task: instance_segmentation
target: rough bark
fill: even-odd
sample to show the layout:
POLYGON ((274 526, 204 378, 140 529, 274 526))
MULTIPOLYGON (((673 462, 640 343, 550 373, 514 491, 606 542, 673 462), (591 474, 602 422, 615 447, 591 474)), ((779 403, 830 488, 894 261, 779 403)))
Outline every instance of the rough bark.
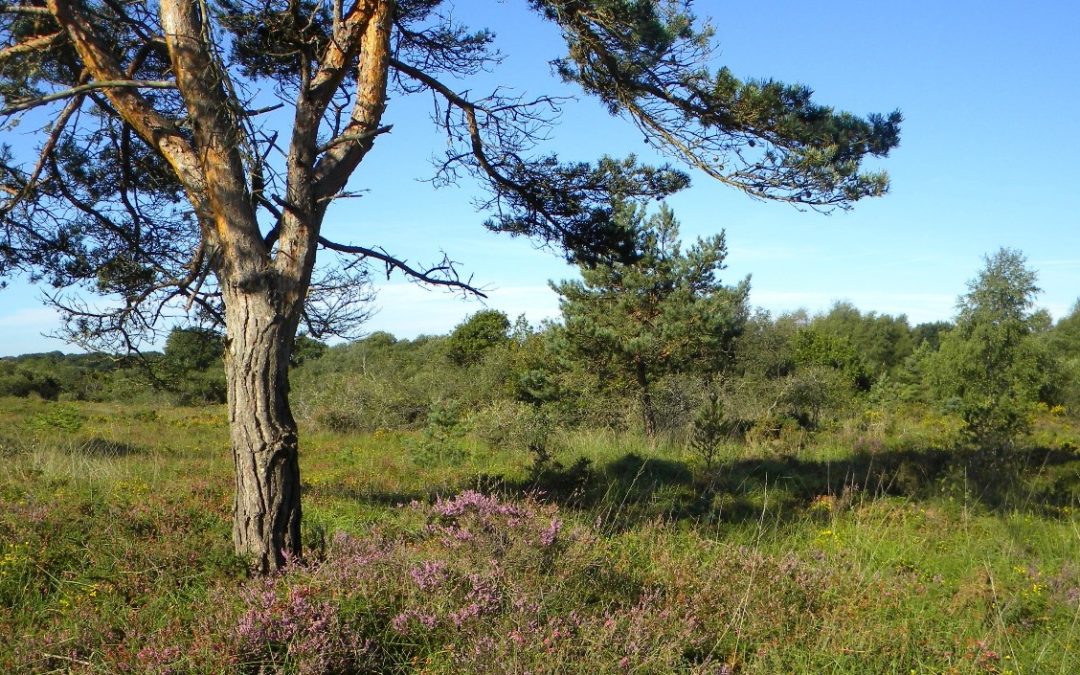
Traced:
POLYGON ((275 293, 267 289, 242 289, 234 286, 226 288, 226 319, 228 334, 225 357, 228 386, 228 404, 236 487, 233 536, 236 551, 247 558, 253 572, 264 573, 281 567, 288 558, 301 554, 301 514, 297 427, 288 402, 288 363, 296 327, 295 313, 274 306, 275 293))

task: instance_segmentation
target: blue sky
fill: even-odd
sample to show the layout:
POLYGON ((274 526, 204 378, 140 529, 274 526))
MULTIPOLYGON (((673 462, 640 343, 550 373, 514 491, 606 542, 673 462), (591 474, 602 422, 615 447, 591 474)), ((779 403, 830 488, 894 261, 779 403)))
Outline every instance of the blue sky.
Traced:
MULTIPOLYGON (((743 77, 766 77, 811 85, 818 101, 860 114, 901 109, 905 115, 900 148, 880 164, 892 177, 892 193, 829 216, 753 200, 696 173, 691 188, 669 199, 688 239, 725 228, 730 251, 727 277, 732 283, 752 273, 751 303, 777 312, 799 308, 825 310, 834 300, 847 300, 864 310, 907 315, 913 323, 952 317, 956 300, 988 254, 1003 246, 1021 249, 1040 276, 1041 304, 1059 318, 1080 296, 1080 135, 1076 128, 1080 94, 1080 8, 1073 2, 911 2, 896 4, 841 1, 729 3, 712 0, 695 3, 697 14, 713 17, 719 46, 716 62, 743 77)), ((489 306, 536 320, 557 315, 557 301, 546 282, 575 274, 559 257, 524 240, 488 233, 470 202, 476 189, 468 183, 436 191, 421 179, 431 174, 429 160, 443 143, 428 120, 429 99, 392 99, 386 115, 394 130, 380 139, 350 185, 366 191, 361 198, 339 202, 329 213, 325 231, 333 238, 380 246, 416 262, 437 260, 443 250, 490 292, 489 306)), ((472 87, 478 92, 502 82, 528 94, 572 93, 550 76, 547 61, 561 54, 557 34, 525 10, 525 3, 472 0, 457 3, 456 17, 494 29, 506 58, 497 71, 472 87)), ((379 311, 366 328, 404 336, 444 332, 483 305, 408 284, 396 276, 380 283, 379 311)), ((644 160, 656 159, 629 122, 611 117, 590 99, 568 103, 549 147, 571 160, 635 152, 644 160)), ((33 287, 18 279, 0 293, 0 355, 72 348, 40 336, 56 321, 33 287)))

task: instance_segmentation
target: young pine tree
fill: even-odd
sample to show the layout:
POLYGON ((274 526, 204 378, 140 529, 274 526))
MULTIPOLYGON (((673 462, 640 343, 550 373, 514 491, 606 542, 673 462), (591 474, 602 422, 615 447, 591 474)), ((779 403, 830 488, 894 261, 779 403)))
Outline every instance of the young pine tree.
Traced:
POLYGON ((644 207, 618 201, 613 208, 613 219, 630 233, 636 243, 632 256, 625 260, 612 260, 580 265, 582 279, 551 285, 559 295, 563 317, 562 350, 573 362, 594 372, 607 373, 617 386, 624 386, 636 392, 641 408, 644 431, 654 435, 658 426, 651 388, 656 379, 666 374, 695 369, 708 373, 722 369, 730 364, 733 341, 741 331, 748 315, 749 277, 735 286, 724 286, 717 275, 724 267, 727 250, 723 232, 696 242, 684 251, 681 246, 677 221, 672 210, 663 204, 658 212, 647 216, 644 207))

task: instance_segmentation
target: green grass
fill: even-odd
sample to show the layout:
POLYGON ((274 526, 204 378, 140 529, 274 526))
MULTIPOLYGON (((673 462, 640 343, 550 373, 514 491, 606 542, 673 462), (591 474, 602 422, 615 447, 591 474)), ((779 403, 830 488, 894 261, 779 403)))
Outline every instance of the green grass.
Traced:
POLYGON ((538 470, 524 454, 500 451, 466 437, 446 457, 427 452, 420 434, 389 432, 356 435, 304 431, 301 458, 309 564, 270 580, 248 579, 230 547, 231 467, 224 411, 216 408, 150 410, 5 398, 0 412, 0 672, 341 672, 555 672, 1080 673, 1080 461, 1076 427, 1058 418, 1039 427, 1047 448, 989 456, 902 446, 855 453, 844 436, 823 436, 793 455, 733 445, 710 473, 678 443, 607 432, 577 432, 553 439, 554 461, 538 470), (497 496, 500 503, 450 518, 431 504, 472 489, 497 496), (433 589, 415 581, 424 564, 439 570, 433 589), (448 532, 470 537, 463 547, 448 532))

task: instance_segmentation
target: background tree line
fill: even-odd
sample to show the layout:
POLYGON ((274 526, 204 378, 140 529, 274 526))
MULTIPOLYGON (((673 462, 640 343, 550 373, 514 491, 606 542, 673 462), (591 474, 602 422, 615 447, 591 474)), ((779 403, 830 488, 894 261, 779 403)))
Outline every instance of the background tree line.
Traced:
MULTIPOLYGON (((581 279, 552 284, 561 297, 562 319, 535 326, 488 308, 474 313, 447 335, 403 340, 383 332, 331 347, 302 335, 293 350, 294 399, 299 418, 330 431, 401 430, 426 434, 431 451, 443 452, 470 435, 488 442, 542 453, 552 429, 590 427, 672 435, 688 441, 710 428, 716 442, 746 442, 783 452, 795 452, 815 433, 862 427, 906 428, 920 442, 936 446, 1004 448, 1028 435, 1039 414, 1074 416, 1080 408, 1080 303, 1056 323, 1036 306, 1036 275, 1018 251, 1003 249, 988 258, 959 301, 955 321, 911 325, 906 317, 864 312, 844 301, 815 316, 801 310, 777 315, 748 306, 749 278, 727 286, 720 279, 726 253, 723 233, 683 248, 674 214, 665 207, 651 214, 629 203, 615 208, 622 225, 633 233, 634 251, 627 261, 580 264, 581 279)), ((165 403, 221 403, 225 394, 221 334, 206 328, 176 328, 163 349, 139 360, 54 353, 0 359, 0 395, 119 401, 156 398, 165 403)))
POLYGON ((673 213, 663 208, 651 216, 631 207, 621 217, 640 234, 635 262, 582 266, 582 279, 552 284, 561 296, 562 319, 534 326, 491 309, 476 312, 448 335, 399 340, 383 332, 334 348, 295 371, 297 409, 303 418, 332 430, 424 429, 433 410, 443 413, 451 402, 463 425, 495 443, 515 442, 527 449, 538 427, 598 427, 691 438, 710 404, 728 441, 756 443, 779 451, 796 451, 814 433, 875 428, 882 438, 938 446, 1001 449, 1028 437, 1039 416, 1076 416, 1080 406, 1080 303, 1056 323, 1037 306, 1036 276, 1019 251, 1003 249, 987 257, 959 301, 955 320, 911 324, 906 316, 865 312, 844 301, 815 316, 803 310, 775 315, 748 306, 749 279, 725 286, 719 278, 726 252, 722 234, 682 250, 673 213))

